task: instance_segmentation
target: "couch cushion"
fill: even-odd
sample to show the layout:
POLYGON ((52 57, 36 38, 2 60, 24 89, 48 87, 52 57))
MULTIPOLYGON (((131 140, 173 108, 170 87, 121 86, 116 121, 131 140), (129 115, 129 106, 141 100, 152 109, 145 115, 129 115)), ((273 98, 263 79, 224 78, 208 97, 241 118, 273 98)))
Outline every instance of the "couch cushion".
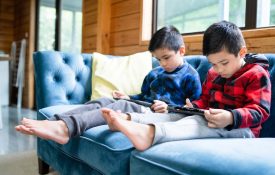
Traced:
POLYGON ((275 149, 275 138, 258 138, 256 139, 205 139, 189 140, 165 143, 154 146, 143 152, 133 151, 131 159, 130 171, 131 175, 139 175, 142 168, 144 174, 148 175, 179 174, 207 175, 208 174, 232 174, 237 175, 248 174, 252 175, 267 174, 275 174, 275 149))
MULTIPOLYGON (((51 141, 48 142, 57 149, 63 152, 68 155, 68 156, 81 161, 86 162, 86 164, 104 174, 129 174, 129 166, 130 152, 134 149, 131 143, 121 132, 114 132, 110 131, 107 125, 103 125, 87 130, 81 137, 72 139, 65 145, 61 145, 51 141)), ((48 118, 56 113, 61 113, 70 110, 79 106, 80 105, 61 105, 57 106, 49 107, 39 110, 38 115, 40 119, 44 119, 48 118)))

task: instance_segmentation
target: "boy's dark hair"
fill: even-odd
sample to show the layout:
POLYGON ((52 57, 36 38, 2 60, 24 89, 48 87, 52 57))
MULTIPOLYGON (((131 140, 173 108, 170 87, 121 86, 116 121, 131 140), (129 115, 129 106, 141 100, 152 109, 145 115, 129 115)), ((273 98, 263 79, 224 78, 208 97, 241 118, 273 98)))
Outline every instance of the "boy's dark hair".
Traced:
POLYGON ((156 49, 165 48, 169 49, 170 50, 174 50, 176 53, 184 43, 183 42, 183 38, 182 36, 177 29, 173 26, 165 26, 154 33, 150 41, 148 49, 151 52, 155 51, 156 49))
POLYGON ((234 24, 230 22, 226 21, 220 21, 222 22, 215 23, 210 26, 205 32, 203 38, 203 55, 209 56, 207 55, 212 54, 225 50, 229 53, 238 56, 238 54, 243 45, 244 46, 245 46, 245 42, 242 34, 239 28, 234 24))

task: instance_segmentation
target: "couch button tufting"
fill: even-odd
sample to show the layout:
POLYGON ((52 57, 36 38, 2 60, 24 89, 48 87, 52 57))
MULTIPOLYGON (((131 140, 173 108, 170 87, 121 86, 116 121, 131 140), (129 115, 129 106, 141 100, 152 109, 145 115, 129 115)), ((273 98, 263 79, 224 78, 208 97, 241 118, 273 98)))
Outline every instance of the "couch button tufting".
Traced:
POLYGON ((69 101, 72 97, 72 95, 71 94, 67 94, 66 96, 69 101))
POLYGON ((61 81, 61 77, 57 75, 56 74, 53 78, 54 81, 56 82, 60 82, 61 81))
POLYGON ((78 83, 80 80, 80 76, 76 76, 75 78, 78 83))
POLYGON ((63 62, 66 64, 68 64, 68 58, 63 58, 63 62))

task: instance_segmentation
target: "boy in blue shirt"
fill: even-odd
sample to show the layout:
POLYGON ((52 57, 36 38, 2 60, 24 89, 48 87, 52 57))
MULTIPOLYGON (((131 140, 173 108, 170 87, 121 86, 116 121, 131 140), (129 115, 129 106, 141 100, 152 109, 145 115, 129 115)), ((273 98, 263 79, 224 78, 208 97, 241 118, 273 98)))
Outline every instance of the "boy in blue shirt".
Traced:
POLYGON ((120 100, 116 101, 108 98, 102 98, 91 101, 77 109, 61 114, 57 114, 48 120, 38 121, 24 118, 21 125, 16 126, 16 130, 25 134, 35 135, 45 139, 49 139, 61 144, 66 144, 70 138, 79 136, 86 130, 93 127, 106 124, 100 109, 104 107, 115 110, 119 110, 123 112, 150 113, 154 112, 159 113, 166 113, 168 105, 177 106, 181 106, 185 104, 185 99, 189 98, 193 100, 197 99, 201 93, 201 85, 199 76, 195 69, 186 62, 183 61, 182 57, 185 53, 185 49, 182 36, 175 27, 170 26, 160 29, 155 33, 150 41, 149 49, 158 60, 161 66, 152 70, 145 78, 141 89, 141 93, 133 96, 129 96, 117 91, 113 92, 113 97, 138 100, 149 102, 154 104, 150 108, 131 102, 124 100, 120 100))

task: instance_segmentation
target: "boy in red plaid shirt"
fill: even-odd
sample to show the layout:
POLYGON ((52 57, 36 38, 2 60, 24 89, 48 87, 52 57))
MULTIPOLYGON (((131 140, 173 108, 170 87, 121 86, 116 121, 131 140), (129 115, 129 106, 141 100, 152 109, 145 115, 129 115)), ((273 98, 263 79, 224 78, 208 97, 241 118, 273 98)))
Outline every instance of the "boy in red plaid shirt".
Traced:
POLYGON ((203 39, 203 54, 208 57, 208 61, 212 64, 202 88, 202 94, 199 100, 191 101, 187 100, 187 106, 205 109, 204 116, 197 115, 187 116, 182 114, 170 113, 159 114, 155 113, 145 114, 130 113, 126 114, 119 113, 106 108, 102 109, 103 115, 111 130, 120 131, 124 133, 138 150, 144 150, 155 144, 171 141, 188 139, 205 138, 249 138, 258 137, 263 122, 267 120, 270 111, 271 93, 271 85, 268 70, 268 60, 264 55, 246 54, 247 52, 244 39, 240 30, 235 24, 225 21, 221 21, 212 25, 205 31, 203 39))

